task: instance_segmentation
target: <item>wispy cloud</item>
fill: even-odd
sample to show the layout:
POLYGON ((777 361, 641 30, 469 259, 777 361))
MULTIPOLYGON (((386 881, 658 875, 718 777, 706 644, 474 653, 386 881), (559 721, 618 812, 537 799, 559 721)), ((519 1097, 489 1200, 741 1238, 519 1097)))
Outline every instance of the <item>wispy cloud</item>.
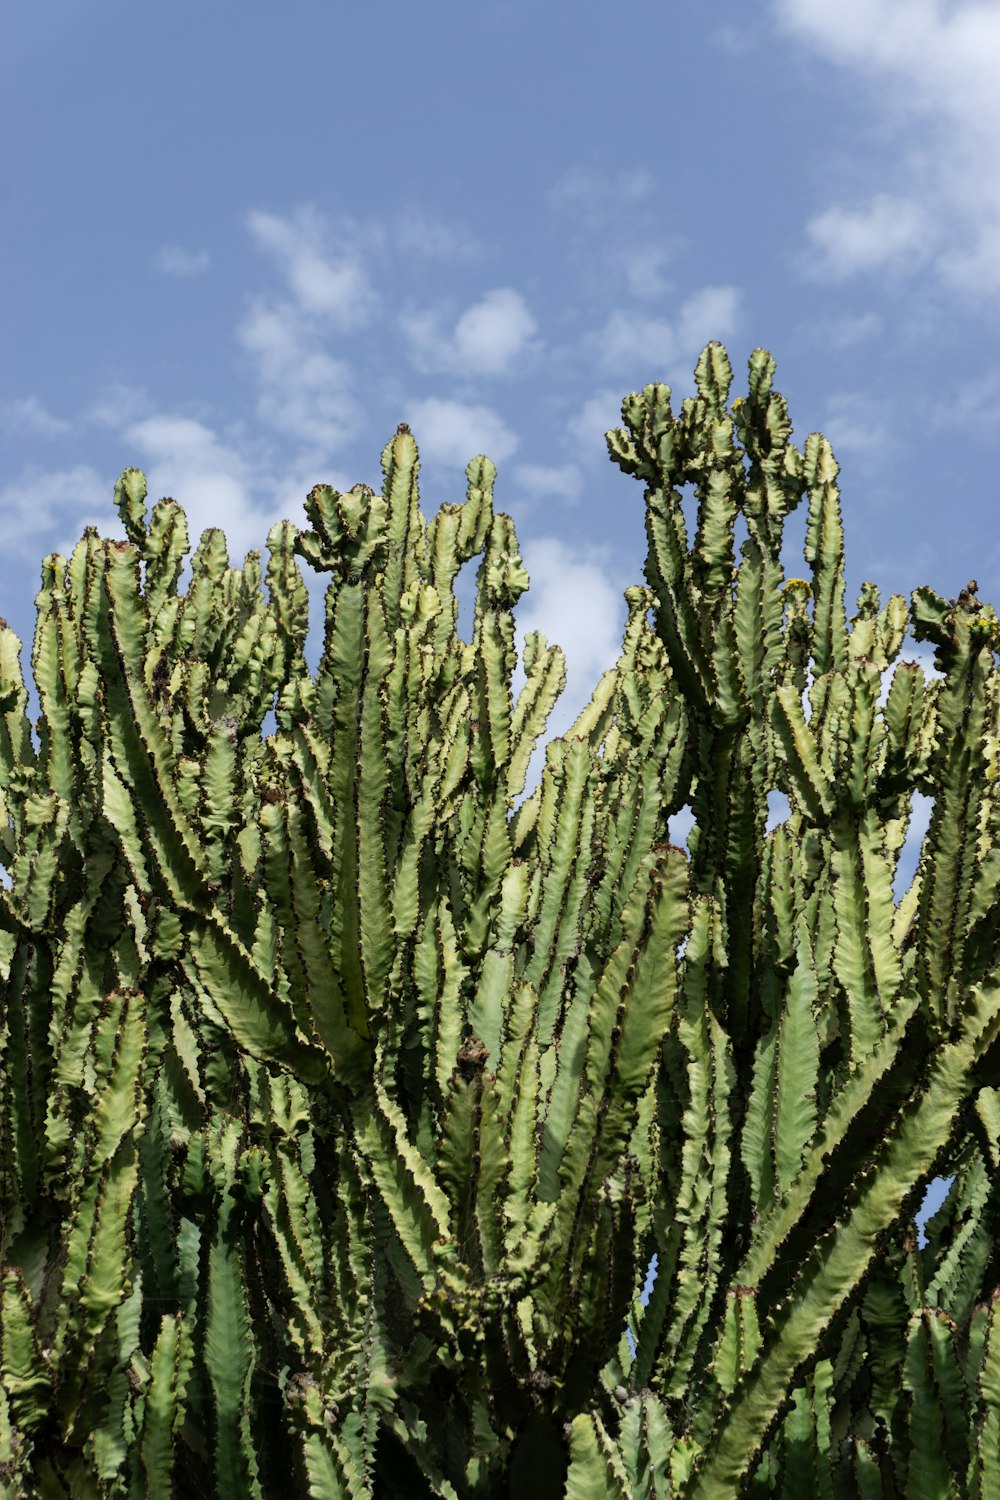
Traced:
POLYGON ((420 373, 447 371, 464 376, 505 374, 525 354, 540 347, 533 338, 538 325, 520 293, 508 286, 491 290, 459 316, 449 335, 441 334, 442 313, 434 310, 401 314, 400 325, 409 343, 411 360, 420 373))
POLYGON ((533 496, 552 496, 572 503, 579 497, 582 481, 582 476, 576 464, 571 463, 558 467, 526 464, 516 466, 513 471, 513 481, 533 496))
POLYGON ((637 299, 648 300, 664 296, 667 292, 670 284, 664 273, 671 258, 671 251, 663 245, 649 244, 622 245, 609 252, 611 266, 617 268, 626 290, 637 299))
POLYGON ((664 369, 678 357, 679 347, 675 324, 666 318, 655 318, 623 310, 616 310, 609 315, 602 329, 589 335, 588 341, 593 348, 600 366, 609 371, 632 372, 640 362, 644 364, 655 361, 658 369, 664 369))
POLYGON ((358 412, 348 363, 329 354, 326 344, 331 334, 351 333, 370 322, 381 305, 358 249, 334 255, 326 246, 328 231, 326 221, 308 204, 285 216, 256 210, 247 215, 247 226, 257 245, 274 259, 289 296, 254 296, 237 330, 237 339, 253 360, 258 388, 257 414, 281 435, 305 444, 318 463, 344 444, 357 427, 358 412))
POLYGON ((836 453, 868 454, 877 453, 888 463, 897 444, 890 425, 870 396, 855 392, 841 392, 829 396, 826 405, 826 413, 822 429, 836 453))
POLYGON ((749 25, 740 25, 725 23, 717 26, 709 33, 708 41, 720 50, 735 56, 742 56, 753 50, 757 44, 757 37, 749 25))
POLYGON ((1000 409, 1000 365, 994 364, 977 377, 937 391, 927 414, 928 423, 938 433, 960 432, 986 441, 995 442, 997 429, 997 414, 1000 409))
POLYGON ((919 82, 920 94, 909 102, 914 113, 932 106, 957 119, 1000 115, 1000 106, 995 85, 1000 44, 1000 9, 988 0, 859 0, 840 0, 836 7, 823 0, 776 0, 775 9, 783 25, 823 48, 831 58, 878 75, 885 74, 904 85, 919 82))
MULTIPOLYGON (((148 487, 147 510, 165 495, 176 499, 186 514, 191 552, 207 527, 220 527, 225 534, 231 565, 241 565, 248 549, 257 549, 267 561, 266 535, 275 522, 285 518, 304 525, 303 502, 308 491, 320 478, 344 490, 356 481, 342 472, 318 471, 312 459, 295 460, 279 468, 269 461, 265 445, 226 439, 204 421, 173 412, 153 412, 134 420, 126 406, 116 412, 113 401, 104 409, 104 419, 118 430, 124 464, 133 464, 145 471, 148 487)), ((86 526, 93 525, 103 537, 124 537, 124 530, 113 503, 114 480, 83 464, 70 469, 43 471, 34 466, 25 469, 19 479, 0 490, 0 512, 11 519, 16 550, 37 557, 39 537, 49 534, 44 547, 68 556, 86 526)), ((316 576, 306 567, 302 570, 308 586, 316 584, 316 576)))
POLYGON ((742 295, 739 288, 731 285, 705 286, 693 293, 682 303, 677 321, 677 336, 682 357, 695 358, 700 354, 705 344, 712 339, 725 340, 737 331, 740 323, 740 306, 742 295))
POLYGON ((523 542, 523 555, 532 586, 518 605, 518 631, 539 630, 565 650, 577 692, 584 694, 573 712, 573 717, 587 700, 601 673, 614 665, 620 651, 626 612, 622 589, 616 589, 608 576, 610 549, 596 546, 575 546, 558 537, 542 536, 523 542))
POLYGON ((920 268, 930 256, 936 235, 931 217, 922 205, 913 200, 880 193, 861 206, 833 206, 810 219, 805 228, 812 247, 802 261, 806 274, 823 280, 842 281, 860 272, 887 270, 911 272, 920 268))
POLYGON ((458 260, 468 261, 483 258, 484 244, 464 225, 455 221, 445 221, 429 215, 420 206, 411 206, 394 212, 378 239, 380 249, 388 244, 397 252, 417 253, 431 260, 451 261, 458 260))
MULTIPOLYGON (((26 466, 19 477, 0 489, 0 511, 5 521, 5 544, 17 554, 37 560, 38 540, 58 526, 72 529, 72 538, 62 537, 58 543, 48 549, 65 553, 75 542, 85 524, 99 524, 105 535, 109 500, 114 488, 90 465, 80 464, 72 467, 45 470, 33 465, 26 466)), ((111 508, 111 520, 117 520, 117 514, 111 508)))
POLYGON ((516 451, 520 441, 491 407, 440 398, 427 398, 408 402, 405 407, 405 418, 411 427, 422 458, 447 466, 465 468, 474 456, 485 453, 498 466, 516 451))
POLYGON ((202 421, 162 412, 129 425, 124 435, 147 475, 151 500, 167 493, 176 498, 186 512, 192 548, 196 546, 205 527, 219 526, 225 531, 231 562, 238 565, 251 547, 263 550, 267 531, 282 515, 267 475, 257 472, 247 456, 238 452, 202 421))
POLYGON ((657 199, 657 178, 643 167, 607 173, 577 164, 555 180, 546 193, 546 206, 558 218, 569 240, 568 259, 577 269, 586 287, 602 295, 610 285, 638 299, 656 299, 668 294, 671 284, 665 273, 676 253, 687 243, 684 235, 665 233, 657 199))
POLYGON ((151 413, 155 408, 155 404, 146 390, 137 384, 118 382, 103 386, 80 414, 83 422, 118 429, 151 413))
POLYGON ((602 228, 620 215, 623 207, 643 203, 653 195, 656 183, 653 174, 645 168, 624 169, 608 174, 577 165, 567 170, 548 189, 546 199, 550 206, 586 227, 602 228))
POLYGON ((600 460, 604 466, 608 463, 605 435, 606 431, 621 426, 621 408, 624 393, 619 386, 607 386, 591 395, 566 425, 568 434, 580 451, 583 459, 600 460))
POLYGON ((929 256, 942 282, 976 302, 993 304, 1000 285, 1000 7, 982 0, 945 4, 940 0, 842 0, 834 6, 825 0, 772 0, 777 24, 829 58, 869 81, 887 133, 896 132, 900 145, 897 159, 876 152, 863 166, 869 185, 854 203, 840 202, 810 220, 809 233, 822 254, 815 267, 834 278, 880 267, 896 270, 908 260, 929 256), (890 194, 875 181, 879 175, 894 187, 890 194))
POLYGON ((343 445, 357 427, 358 409, 352 390, 351 370, 346 361, 335 358, 324 350, 322 337, 313 323, 288 302, 271 302, 255 300, 237 330, 238 341, 253 359, 258 390, 257 410, 260 417, 280 433, 305 444, 318 455, 328 455, 343 445))
POLYGON ((56 417, 50 413, 35 395, 17 398, 0 403, 0 425, 4 430, 17 436, 28 434, 45 437, 56 437, 70 432, 73 426, 69 421, 56 417))
POLYGON ((851 348, 877 336, 882 330, 884 325, 882 316, 872 311, 859 314, 840 314, 828 317, 822 320, 817 331, 822 342, 839 349, 851 348))
MULTIPOLYGON (((624 583, 618 589, 609 579, 609 548, 573 545, 558 537, 542 536, 523 542, 523 557, 532 585, 518 603, 516 636, 520 660, 527 631, 537 630, 565 651, 568 683, 552 714, 544 741, 566 732, 589 700, 603 672, 614 666, 620 652, 626 613, 623 597, 624 583)), ((536 783, 544 762, 544 748, 539 746, 529 771, 528 790, 536 783)), ((514 673, 513 686, 516 695, 525 679, 520 663, 514 673)))
POLYGON ((346 330, 357 328, 369 320, 378 304, 358 247, 336 255, 325 249, 326 224, 311 206, 303 206, 287 217, 256 210, 247 215, 247 224, 257 245, 273 257, 287 282, 297 305, 305 312, 328 319, 337 329, 346 330))
POLYGON ((710 286, 698 290, 682 302, 676 316, 656 318, 621 309, 612 312, 602 328, 586 338, 586 342, 603 370, 633 377, 639 368, 652 368, 664 379, 687 378, 694 361, 709 339, 727 340, 739 326, 740 291, 734 286, 710 286))
POLYGON ((207 250, 192 252, 177 246, 164 245, 157 252, 152 263, 155 270, 164 274, 180 278, 195 278, 206 273, 210 266, 210 256, 207 250))

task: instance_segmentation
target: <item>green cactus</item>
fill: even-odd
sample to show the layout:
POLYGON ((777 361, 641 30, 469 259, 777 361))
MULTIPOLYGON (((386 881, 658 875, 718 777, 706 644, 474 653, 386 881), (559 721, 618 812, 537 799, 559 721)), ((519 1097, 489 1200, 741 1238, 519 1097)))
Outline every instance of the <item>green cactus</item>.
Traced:
POLYGON ((128 542, 104 541, 89 527, 71 556, 44 559, 32 661, 42 712, 33 746, 16 635, 0 626, 0 911, 0 1493, 12 1496, 498 1497, 960 1496, 988 1500, 1000 1482, 1000 1274, 995 1257, 1000 1159, 1000 697, 996 616, 970 586, 950 602, 924 587, 881 603, 870 583, 847 621, 837 463, 817 433, 798 452, 767 351, 750 356, 748 395, 728 404, 732 372, 722 345, 709 344, 678 416, 662 384, 627 397, 608 452, 646 487, 647 584, 628 589, 623 651, 567 734, 549 743, 541 784, 521 802, 529 760, 565 681, 562 651, 530 633, 516 703, 514 607, 529 584, 511 518, 493 510, 494 465, 473 459, 465 502, 421 514, 416 443, 404 424, 382 452, 383 490, 314 488, 304 528, 273 526, 266 573, 255 551, 233 568, 221 531, 205 531, 180 595, 187 521, 171 499, 147 512, 144 476, 127 469, 115 491, 128 542), (918 790, 935 802, 916 877, 897 905, 891 887, 918 790), (304 661, 309 602, 298 559, 327 575, 324 649, 314 675, 304 661), (784 579, 780 558, 785 519, 806 498, 805 579, 784 579), (920 1248, 912 1217, 932 1176, 956 1177, 920 1248), (472 642, 460 639, 454 579, 479 558, 472 642), (940 680, 898 659, 907 627, 934 645, 940 680), (688 805, 695 819, 685 850, 669 842, 670 819, 688 805), (789 818, 767 832, 770 792, 788 797, 789 818), (679 497, 689 483, 699 501, 690 543, 679 497), (658 1271, 645 1306, 639 1292, 652 1254, 658 1271), (735 563, 734 527, 742 514, 749 534, 735 563))

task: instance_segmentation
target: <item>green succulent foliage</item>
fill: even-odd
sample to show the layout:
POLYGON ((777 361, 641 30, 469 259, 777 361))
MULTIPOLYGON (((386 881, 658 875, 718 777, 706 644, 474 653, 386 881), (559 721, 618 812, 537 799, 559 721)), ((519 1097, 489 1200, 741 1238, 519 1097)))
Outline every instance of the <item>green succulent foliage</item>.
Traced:
POLYGON ((549 742, 540 786, 524 798, 527 766, 566 678, 560 649, 529 633, 517 701, 514 608, 528 584, 511 518, 493 509, 494 465, 473 459, 465 501, 421 514, 416 443, 404 425, 382 452, 383 490, 313 488, 303 529, 281 521, 237 569, 218 529, 204 532, 182 594, 187 520, 172 499, 147 509, 144 476, 126 469, 115 491, 127 543, 86 532, 70 558, 44 559, 32 664, 42 710, 33 744, 16 635, 0 626, 0 976, 0 1494, 52 1497, 553 1497, 991 1497, 1000 1485, 1000 1278, 994 1249, 1000 1205, 1000 959, 998 622, 971 585, 954 601, 922 588, 882 605, 867 583, 848 622, 836 462, 817 433, 798 451, 766 350, 750 356, 748 395, 729 404, 732 371, 722 345, 709 344, 696 367, 698 393, 674 415, 663 384, 626 398, 608 452, 646 487, 647 584, 630 588, 622 652, 567 735, 549 742), (892 884, 918 792, 934 800, 916 878, 897 904, 892 884), (326 575, 324 648, 315 674, 305 664, 309 598, 299 561, 326 575), (785 518, 806 499, 805 579, 785 580, 780 558, 785 518), (956 1182, 920 1248, 912 1218, 930 1178, 947 1171, 956 1182), (455 579, 479 559, 472 641, 459 637, 455 579), (940 679, 897 659, 908 627, 934 645, 940 679), (695 818, 685 849, 669 842, 670 819, 687 806, 695 818), (768 794, 785 794, 790 816, 768 832, 768 794), (690 542, 680 500, 689 485, 699 508, 690 542), (646 1306, 639 1296, 651 1253, 658 1271, 646 1306))

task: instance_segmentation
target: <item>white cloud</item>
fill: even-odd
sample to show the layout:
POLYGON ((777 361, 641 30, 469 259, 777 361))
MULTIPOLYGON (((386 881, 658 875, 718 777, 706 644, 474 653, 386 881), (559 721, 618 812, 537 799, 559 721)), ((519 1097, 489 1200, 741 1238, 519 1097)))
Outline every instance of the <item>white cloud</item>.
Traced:
POLYGON ((884 266, 899 266, 902 255, 930 254, 941 280, 973 301, 994 305, 1000 282, 1000 5, 979 0, 946 4, 939 0, 804 0, 772 0, 778 25, 866 80, 887 131, 898 133, 901 155, 896 159, 873 153, 863 166, 872 187, 879 175, 894 192, 860 192, 857 205, 842 204, 813 220, 812 232, 829 250, 827 265, 831 275, 884 266))
MULTIPOLYGON (((626 614, 622 587, 617 589, 608 577, 609 549, 594 547, 578 549, 555 537, 537 537, 522 544, 522 554, 532 585, 518 603, 516 633, 519 663, 512 680, 515 698, 525 681, 521 660, 526 632, 540 630, 550 644, 561 645, 566 657, 568 683, 552 714, 543 742, 566 733, 589 700, 603 672, 615 666, 621 647, 626 614)), ((533 757, 527 783, 528 792, 536 784, 544 762, 544 748, 541 744, 533 757)))
POLYGON ((66 420, 53 416, 34 395, 26 397, 11 399, 0 404, 0 426, 17 436, 26 434, 53 437, 68 433, 72 428, 72 424, 66 420))
POLYGON ((130 384, 107 384, 82 413, 82 421, 119 429, 151 413, 155 406, 143 388, 130 384))
POLYGON ((756 38, 750 27, 726 23, 715 27, 709 35, 709 42, 721 50, 736 56, 742 56, 753 50, 756 44, 756 38))
POLYGON ((351 392, 351 373, 347 363, 326 353, 314 325, 289 303, 254 303, 237 330, 238 341, 254 359, 259 387, 257 413, 277 431, 306 443, 320 460, 348 440, 357 424, 357 404, 351 392))
MULTIPOLYGON (((69 468, 45 471, 33 466, 26 467, 19 478, 0 489, 0 512, 5 522, 5 545, 18 554, 37 560, 39 538, 56 525, 74 528, 69 547, 75 544, 84 525, 89 523, 103 526, 105 517, 117 522, 117 513, 111 504, 114 489, 91 466, 82 464, 69 468)), ((67 553, 66 539, 56 545, 47 549, 67 553)))
POLYGON ((850 348, 882 332, 883 322, 881 316, 872 311, 857 315, 841 314, 825 319, 819 331, 822 343, 838 348, 850 348))
POLYGON ((413 432, 421 458, 464 469, 475 455, 485 454, 498 466, 516 451, 520 441, 490 407, 439 398, 428 398, 406 404, 405 417, 413 432))
MULTIPOLYGON (((266 532, 284 514, 301 522, 301 497, 294 509, 288 510, 273 481, 223 441, 205 423, 180 414, 158 413, 131 421, 116 421, 110 409, 106 416, 119 430, 123 455, 121 467, 133 463, 146 473, 148 488, 147 511, 163 495, 172 495, 185 510, 193 550, 207 526, 221 526, 226 533, 231 563, 240 564, 249 547, 265 548, 266 532)), ((9 546, 36 561, 42 549, 69 556, 87 525, 94 525, 101 536, 123 538, 125 532, 114 505, 114 477, 99 474, 92 466, 84 465, 48 471, 27 467, 18 480, 0 489, 0 512, 9 523, 9 546)))
MULTIPOLYGON (((182 416, 158 414, 130 425, 125 434, 147 476, 149 492, 148 508, 164 494, 175 498, 186 513, 192 550, 197 546, 203 530, 214 525, 225 531, 231 565, 240 566, 248 549, 258 548, 266 558, 265 540, 268 529, 285 514, 275 498, 274 486, 252 468, 248 460, 225 443, 204 423, 182 416), (264 488, 263 497, 254 493, 264 488)), ((300 519, 293 512, 288 519, 300 519)))
POLYGON ((935 235, 929 215, 920 204, 912 200, 880 193, 860 207, 834 206, 813 217, 805 226, 814 253, 803 262, 806 272, 819 278, 839 281, 861 272, 888 269, 912 270, 922 265, 929 256, 935 235))
POLYGON ((464 375, 496 375, 506 373, 517 358, 537 346, 532 340, 538 324, 520 294, 511 287, 492 289, 459 316, 450 335, 443 337, 439 331, 440 315, 433 311, 401 315, 400 324, 410 344, 413 363, 423 372, 445 370, 464 375))
POLYGON ((570 463, 559 467, 550 467, 539 465, 517 465, 513 472, 513 480, 534 497, 551 495, 570 502, 578 498, 581 486, 581 474, 576 464, 570 463))
POLYGON ((686 357, 699 355, 707 342, 713 339, 726 340, 737 330, 740 319, 739 314, 740 290, 733 286, 706 286, 687 298, 682 305, 677 324, 677 335, 682 356, 686 357))
POLYGON ((683 302, 675 318, 655 318, 619 309, 611 313, 603 329, 586 339, 602 367, 611 372, 634 376, 639 367, 653 366, 658 377, 674 384, 678 377, 687 378, 689 370, 680 370, 680 364, 692 364, 710 339, 727 340, 739 325, 739 290, 732 286, 708 286, 694 293, 683 302))
POLYGON ((351 393, 352 377, 347 363, 326 352, 325 341, 331 331, 350 332, 367 323, 379 306, 365 268, 356 253, 333 258, 324 250, 325 225, 314 209, 306 206, 285 217, 260 211, 250 212, 246 221, 254 240, 278 262, 291 298, 255 298, 237 329, 237 340, 254 360, 259 391, 257 410, 261 418, 280 433, 306 444, 313 461, 321 462, 356 431, 359 410, 351 393))
POLYGON ((210 266, 210 256, 207 250, 192 252, 176 246, 163 245, 158 251, 153 260, 153 268, 161 273, 181 278, 192 278, 205 274, 210 266))
POLYGON ((953 432, 956 428, 975 437, 995 443, 997 423, 997 413, 1000 408, 1000 364, 987 368, 974 380, 965 381, 953 389, 943 385, 935 392, 935 400, 927 414, 927 420, 934 429, 941 432, 953 432))
POLYGON ((856 392, 845 392, 831 395, 826 404, 826 414, 822 429, 838 457, 842 452, 867 453, 878 452, 886 461, 897 444, 892 431, 884 420, 870 397, 856 392))
POLYGON ((210 429, 197 420, 178 416, 162 415, 148 418, 133 424, 127 434, 129 440, 137 443, 155 458, 159 459, 183 452, 196 461, 210 456, 216 445, 216 438, 210 429))
POLYGON ((486 373, 496 373, 505 370, 535 333, 537 324, 520 294, 510 288, 498 288, 486 294, 481 301, 465 311, 459 319, 454 331, 455 351, 466 367, 486 373))
POLYGON ((920 91, 910 99, 910 108, 917 113, 933 107, 956 118, 1000 116, 996 80, 1000 58, 1000 8, 994 3, 929 0, 840 0, 833 6, 826 0, 777 0, 775 8, 783 25, 816 44, 833 59, 876 75, 888 74, 906 88, 917 82, 920 91))
MULTIPOLYGON (((147 514, 162 496, 174 497, 186 513, 191 552, 207 527, 219 527, 225 533, 231 566, 241 566, 248 550, 258 549, 266 566, 268 530, 284 517, 304 526, 303 500, 314 483, 323 480, 344 491, 356 481, 342 472, 319 471, 315 455, 301 454, 282 470, 267 462, 267 445, 234 443, 223 438, 207 423, 182 414, 148 411, 148 401, 141 402, 145 414, 136 418, 131 404, 114 395, 101 409, 103 421, 118 429, 123 464, 133 464, 145 471, 148 489, 147 514)), ((38 535, 58 530, 56 541, 44 540, 46 549, 69 555, 86 525, 94 525, 102 536, 124 538, 124 529, 113 502, 114 484, 89 467, 44 473, 28 468, 17 483, 0 490, 0 513, 12 518, 18 552, 38 556, 38 535)), ((301 570, 312 593, 318 579, 305 565, 301 570)), ((185 588, 190 565, 186 563, 180 585, 185 588)))
POLYGON ((599 228, 619 218, 625 208, 637 206, 653 195, 656 178, 645 168, 619 170, 613 176, 575 165, 555 181, 547 191, 546 200, 552 208, 584 227, 599 228))
POLYGON ((639 363, 654 363, 660 371, 678 358, 679 346, 674 324, 665 318, 652 318, 641 314, 615 310, 609 316, 602 330, 590 339, 602 367, 611 370, 633 371, 639 363))
POLYGON ((669 260, 669 251, 663 245, 625 245, 609 254, 613 266, 617 266, 619 274, 624 278, 626 288, 634 297, 650 299, 663 296, 668 289, 668 282, 662 272, 669 260))
POLYGON ((532 585, 518 604, 517 618, 519 634, 538 629, 552 642, 558 642, 567 655, 568 673, 576 681, 578 691, 584 694, 576 711, 587 701, 602 672, 613 666, 620 652, 626 613, 622 590, 616 589, 608 577, 609 549, 600 547, 575 548, 559 537, 544 536, 524 542, 521 550, 532 585))
POLYGON ((587 400, 577 414, 567 422, 567 431, 580 450, 580 457, 584 460, 602 460, 607 463, 607 448, 604 435, 607 431, 622 426, 621 408, 624 393, 617 387, 605 387, 587 400))
POLYGON ((341 330, 351 330, 367 322, 376 307, 376 298, 360 256, 354 253, 332 257, 323 251, 324 232, 322 220, 314 210, 306 206, 287 217, 256 210, 248 214, 247 223, 254 240, 277 261, 298 306, 305 312, 325 318, 341 330))
POLYGON ((548 206, 559 218, 568 240, 567 261, 579 271, 588 304, 606 297, 609 288, 617 288, 640 300, 665 297, 672 288, 665 271, 675 253, 689 244, 685 235, 664 230, 656 177, 644 168, 605 173, 576 165, 555 181, 545 195, 548 206))
POLYGON ((480 258, 484 249, 478 238, 463 225, 432 218, 418 207, 409 207, 395 213, 389 226, 386 241, 397 251, 414 252, 436 260, 472 260, 480 258))

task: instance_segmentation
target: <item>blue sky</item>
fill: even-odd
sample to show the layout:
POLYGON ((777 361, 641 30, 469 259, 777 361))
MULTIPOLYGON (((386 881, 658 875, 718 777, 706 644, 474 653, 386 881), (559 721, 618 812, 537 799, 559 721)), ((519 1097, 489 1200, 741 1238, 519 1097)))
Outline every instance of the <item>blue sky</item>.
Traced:
MULTIPOLYGON (((997 478, 1000 449, 1000 5, 921 0, 793 0, 695 5, 433 0, 422 6, 216 0, 154 8, 118 0, 53 0, 8 8, 0 73, 0 117, 9 149, 0 168, 4 333, 0 370, 0 610, 30 649, 41 555, 70 549, 86 523, 122 536, 111 491, 126 464, 146 469, 153 499, 171 493, 186 508, 194 541, 207 524, 222 525, 237 563, 278 518, 303 519, 302 500, 313 483, 379 483, 378 454, 400 420, 409 420, 421 451, 424 513, 464 496, 464 465, 481 450, 498 463, 497 505, 514 515, 532 587, 518 609, 519 630, 539 628, 566 649, 570 684, 551 731, 565 730, 620 646, 625 587, 640 580, 645 549, 641 487, 610 465, 603 438, 627 393, 657 378, 690 395, 695 356, 710 337, 727 343, 739 394, 753 347, 772 350, 800 445, 812 429, 826 432, 841 463, 849 613, 863 579, 904 595, 921 582, 950 597, 975 575, 982 599, 1000 603, 997 478)), ((802 512, 788 526, 787 570, 801 572, 802 512)), ((911 877, 927 809, 916 818, 900 876, 911 877)))

